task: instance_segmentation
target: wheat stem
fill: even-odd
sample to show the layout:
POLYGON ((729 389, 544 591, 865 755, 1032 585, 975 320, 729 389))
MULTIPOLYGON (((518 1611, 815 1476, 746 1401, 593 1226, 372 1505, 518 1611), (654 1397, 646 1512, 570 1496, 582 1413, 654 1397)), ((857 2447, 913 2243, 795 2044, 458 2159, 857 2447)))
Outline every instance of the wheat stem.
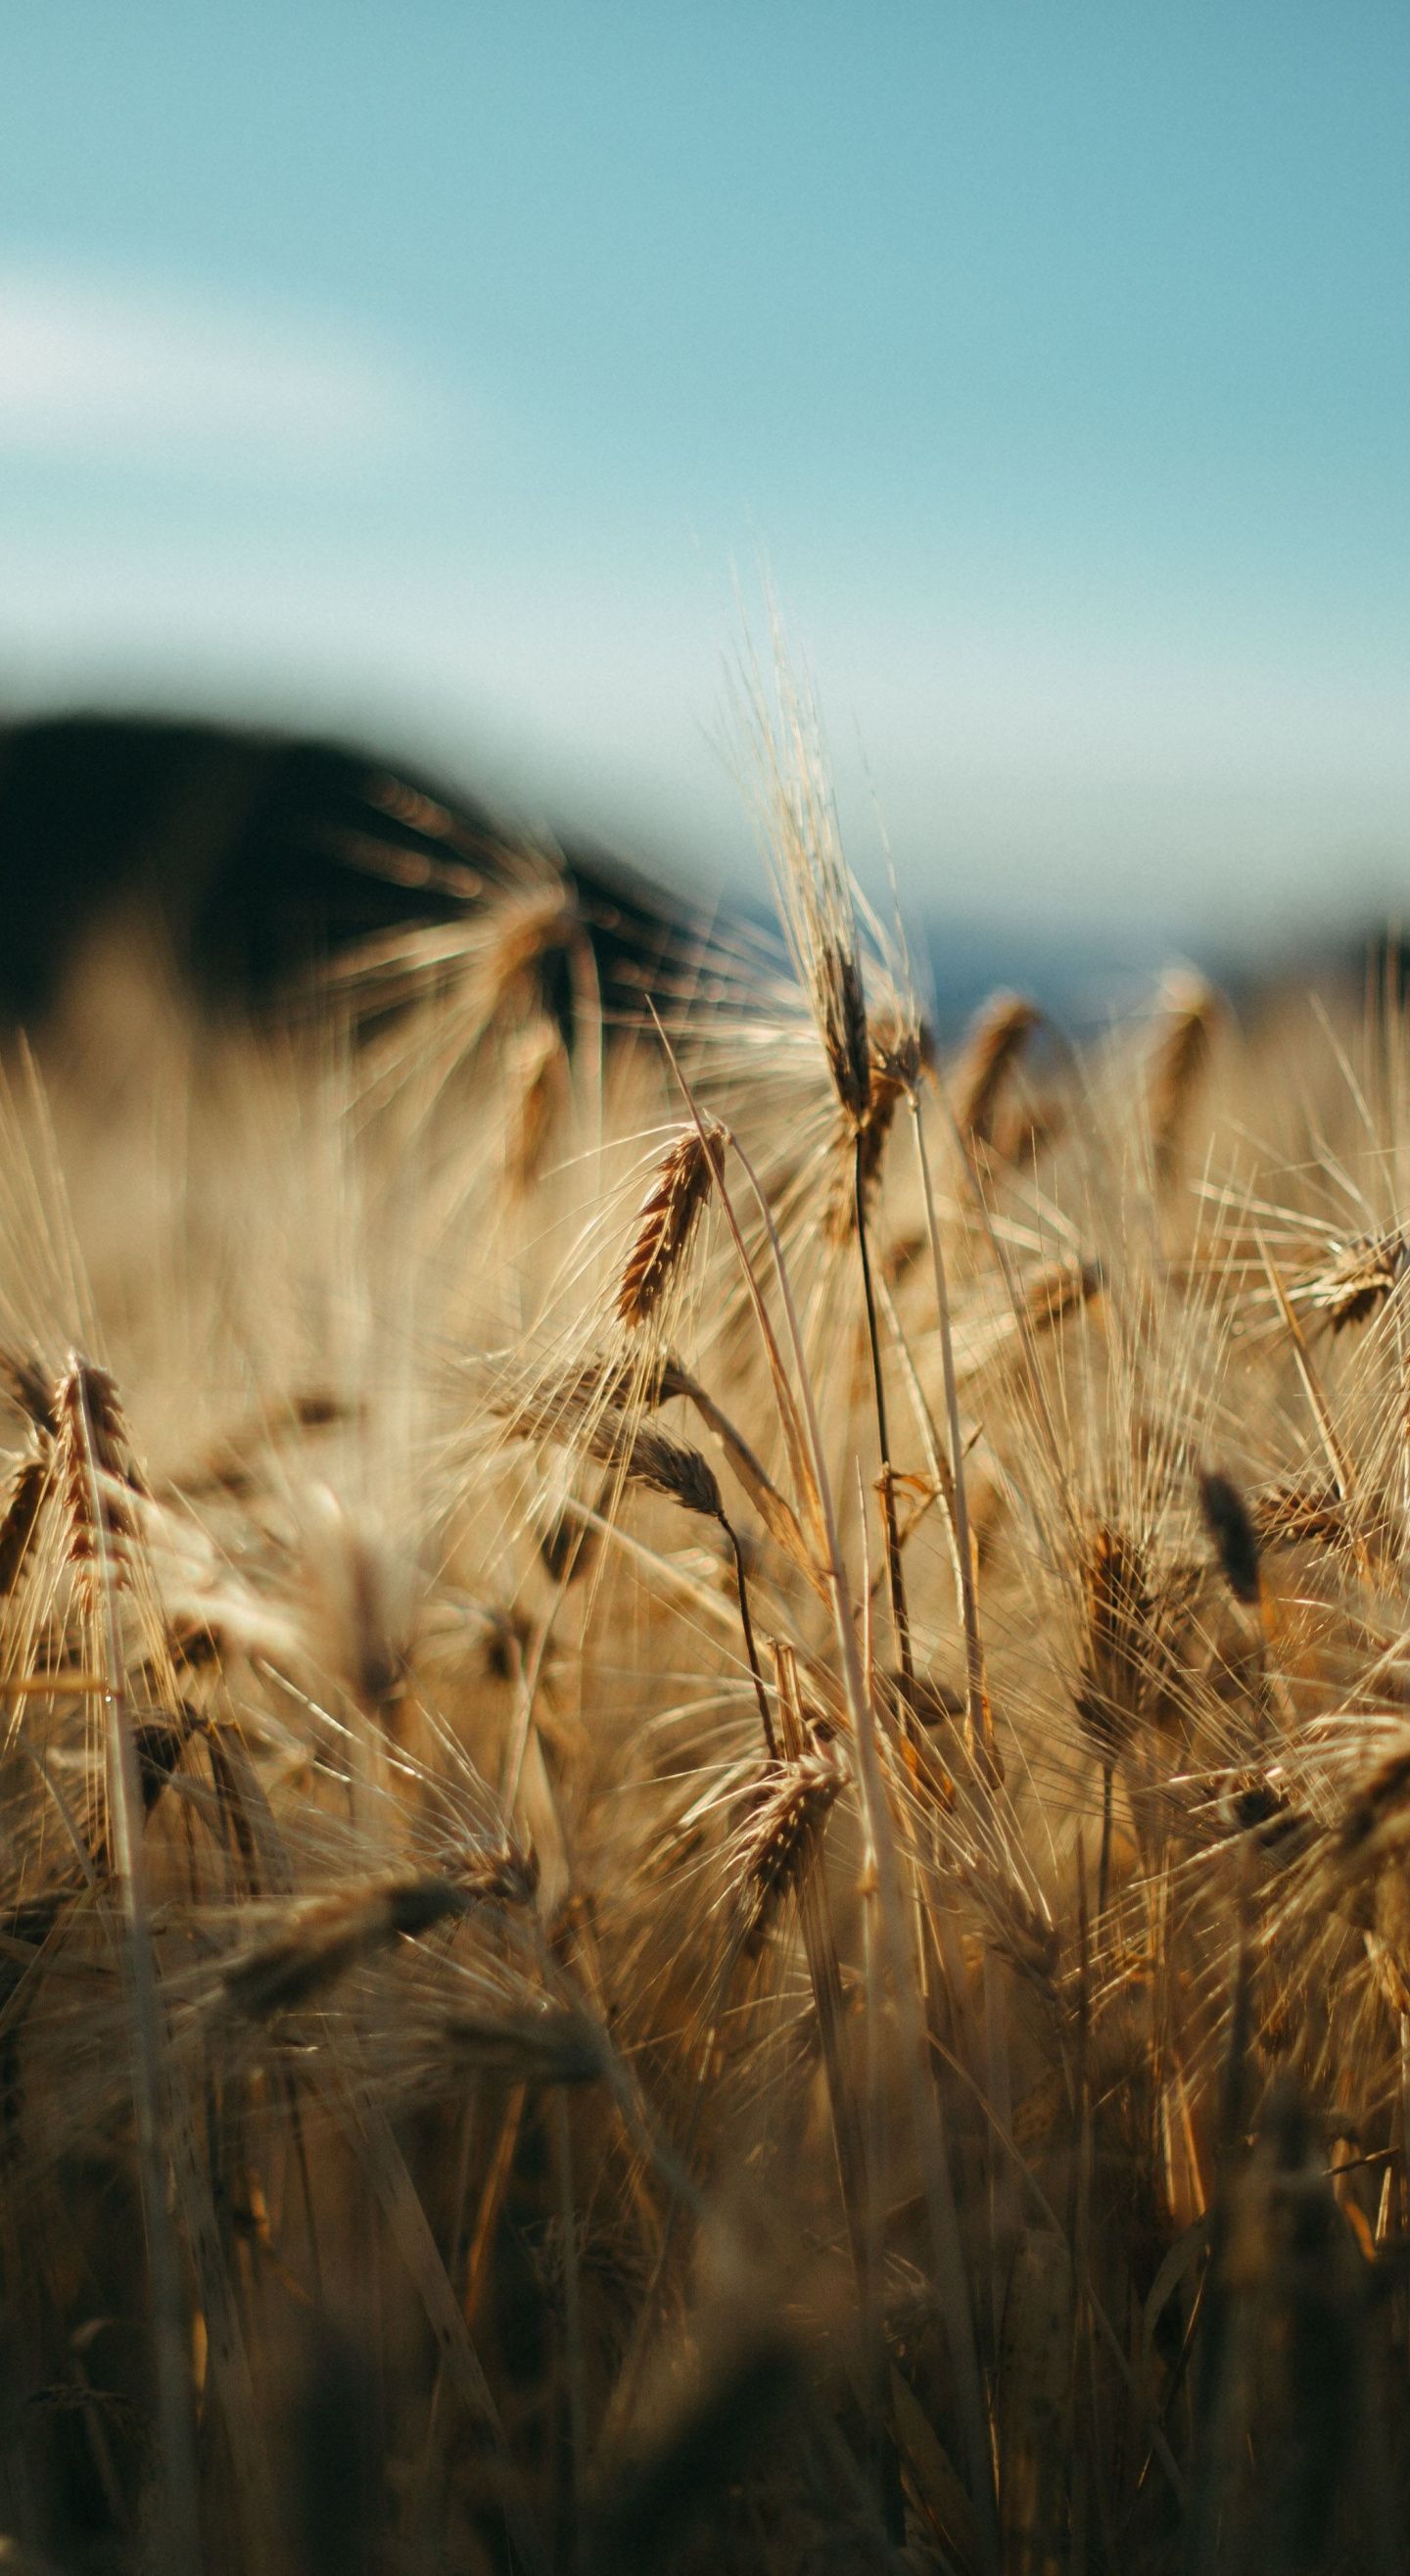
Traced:
POLYGON ((992 1724, 986 1687, 965 1474, 965 1457, 961 1427, 947 1276, 929 1161, 925 1146, 919 1095, 913 1088, 908 1097, 935 1287, 950 1454, 947 1499, 952 1512, 966 1660, 966 1696, 970 1754, 977 1778, 993 1774, 992 1724))
POLYGON ((894 1473, 888 1429, 886 1399, 868 1235, 864 1165, 864 1138, 859 1130, 854 1147, 854 1205, 880 1457, 880 1491, 885 1537, 890 1603, 908 1725, 913 1725, 914 1669, 910 1625, 894 1487, 894 1473))

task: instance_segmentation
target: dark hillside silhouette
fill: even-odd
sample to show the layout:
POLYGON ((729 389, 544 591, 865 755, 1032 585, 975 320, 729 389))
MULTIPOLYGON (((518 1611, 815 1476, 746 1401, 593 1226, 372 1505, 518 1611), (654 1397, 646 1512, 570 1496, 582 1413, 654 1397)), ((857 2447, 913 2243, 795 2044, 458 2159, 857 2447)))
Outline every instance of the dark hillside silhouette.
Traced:
MULTIPOLYGON (((74 949, 111 913, 152 905, 175 960, 207 1003, 218 1008, 269 1003, 326 958, 399 927, 453 921, 523 867, 513 836, 475 799, 360 748, 195 722, 73 714, 0 726, 0 1013, 29 1023, 45 1013, 74 949)), ((605 853, 579 844, 560 853, 592 948, 608 1017, 639 1015, 644 988, 687 970, 705 925, 605 853)), ((547 1003, 565 1027, 573 1015, 568 957, 550 952, 543 969, 547 1003)))

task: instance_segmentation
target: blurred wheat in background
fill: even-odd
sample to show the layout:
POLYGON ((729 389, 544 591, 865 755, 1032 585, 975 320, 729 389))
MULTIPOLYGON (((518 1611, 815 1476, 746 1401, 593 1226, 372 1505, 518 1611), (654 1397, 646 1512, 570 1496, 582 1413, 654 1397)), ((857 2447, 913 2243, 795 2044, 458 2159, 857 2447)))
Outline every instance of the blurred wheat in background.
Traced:
POLYGON ((649 1002, 604 986, 586 912, 551 852, 526 850, 446 921, 352 946, 285 1017, 215 1024, 114 937, 77 970, 37 1052, 13 1051, 0 1156, 3 1365, 0 2496, 13 2564, 123 2569, 631 2571, 1391 2569, 1406 2564, 1410 2038, 1409 1359, 1410 1060, 1395 969, 1364 1010, 1294 992, 1235 1013, 1188 975, 1081 1052, 1007 992, 945 1049, 922 1021, 903 950, 854 893, 808 708, 788 686, 750 706, 760 806, 792 962, 742 932, 654 962, 649 1002))

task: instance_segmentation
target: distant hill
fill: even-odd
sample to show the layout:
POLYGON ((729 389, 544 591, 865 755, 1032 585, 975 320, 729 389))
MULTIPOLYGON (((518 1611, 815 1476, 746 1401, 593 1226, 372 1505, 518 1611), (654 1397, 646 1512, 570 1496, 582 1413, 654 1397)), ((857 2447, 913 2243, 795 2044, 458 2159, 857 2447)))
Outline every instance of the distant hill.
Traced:
MULTIPOLYGON (((522 864, 514 832, 469 790, 369 746, 185 720, 71 711, 0 724, 0 1015, 12 1022, 42 1018, 75 951, 109 915, 147 908, 190 986, 215 1007, 259 1005, 329 955, 399 926, 452 920, 522 864)), ((999 985, 1022 990, 1076 1033, 1095 1028, 1140 995, 1169 955, 1150 932, 1124 925, 1023 928, 935 913, 908 926, 923 994, 942 1032, 952 1031, 999 985)), ((561 850, 595 954, 609 1010, 638 1008, 644 980, 670 981, 710 935, 710 923, 668 879, 652 883, 596 844, 567 835, 561 850)), ((1191 960, 1229 990, 1249 983, 1247 962, 1206 948, 1191 960)), ((1317 962, 1345 973, 1367 944, 1349 938, 1317 962)), ((771 926, 766 908, 745 902, 713 917, 771 926)), ((561 975, 549 1002, 565 1013, 570 979, 561 975)))

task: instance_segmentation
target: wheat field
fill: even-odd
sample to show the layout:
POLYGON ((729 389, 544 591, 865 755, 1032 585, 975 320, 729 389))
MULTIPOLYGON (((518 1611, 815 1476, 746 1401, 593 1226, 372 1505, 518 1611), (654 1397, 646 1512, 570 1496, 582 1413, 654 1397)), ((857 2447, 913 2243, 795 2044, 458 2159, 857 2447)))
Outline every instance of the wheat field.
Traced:
POLYGON ((10 1051, 0 1145, 0 1693, 4 1714, 0 1945, 0 2558, 24 2570, 501 2571, 1294 2571, 1407 2566, 1410 2115, 1410 1061, 1396 975, 1362 1005, 1286 989, 1237 1016, 1188 972, 1080 1050, 1003 992, 949 1049, 927 1031, 902 948, 855 894, 807 717, 788 699, 757 738, 756 780, 787 950, 726 938, 625 1025, 597 1009, 591 946, 550 853, 451 928, 389 937, 343 964, 285 1025, 211 1027, 168 990, 139 940, 94 954, 45 1043, 10 1051))

